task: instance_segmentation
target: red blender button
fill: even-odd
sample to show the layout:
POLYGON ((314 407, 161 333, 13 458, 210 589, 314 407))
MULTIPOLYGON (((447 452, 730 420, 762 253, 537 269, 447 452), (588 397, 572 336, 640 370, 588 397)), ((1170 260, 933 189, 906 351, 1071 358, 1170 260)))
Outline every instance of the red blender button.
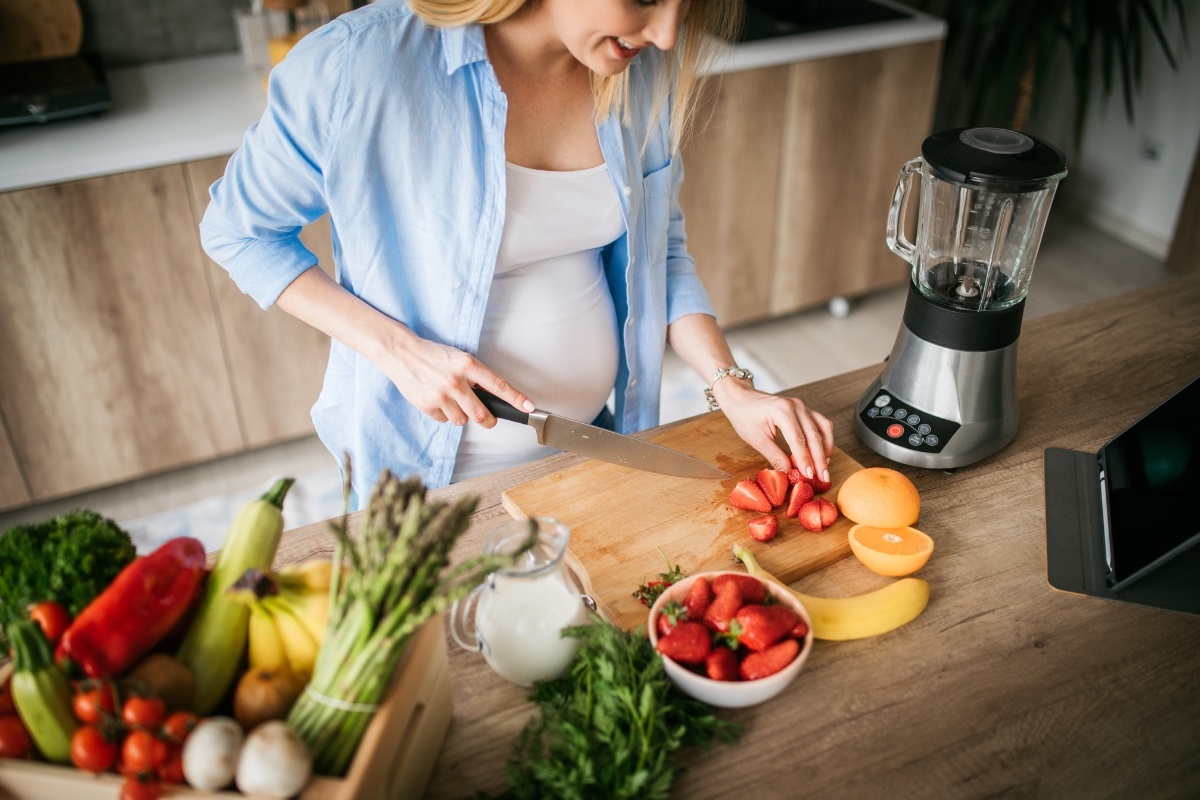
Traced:
POLYGON ((898 424, 893 424, 887 428, 887 433, 890 438, 900 438, 904 433, 904 427, 898 424))

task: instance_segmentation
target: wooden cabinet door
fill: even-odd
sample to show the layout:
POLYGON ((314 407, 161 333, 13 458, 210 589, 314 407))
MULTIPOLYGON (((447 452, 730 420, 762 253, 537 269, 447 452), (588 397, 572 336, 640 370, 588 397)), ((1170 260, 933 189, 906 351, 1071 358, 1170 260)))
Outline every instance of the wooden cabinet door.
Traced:
POLYGON ((34 500, 63 495, 240 450, 242 443, 209 292, 199 254, 182 167, 177 165, 0 194, 0 396, 0 408, 34 500))
POLYGON ((721 325, 730 325, 767 316, 771 307, 772 259, 780 160, 789 67, 782 66, 727 74, 722 77, 697 111, 698 123, 707 127, 686 146, 683 156, 685 175, 680 202, 686 218, 689 251, 695 260, 697 272, 708 291, 721 325))
POLYGON ((30 503, 30 497, 9 439, 5 427, 0 424, 0 510, 14 507, 30 503))
POLYGON ((939 72, 942 42, 932 42, 793 64, 790 68, 784 136, 769 312, 777 315, 826 301, 835 296, 853 296, 906 281, 911 265, 889 251, 885 243, 886 221, 899 170, 906 160, 920 155, 920 145, 931 129, 939 72))
MULTIPOLYGON (((264 312, 251 298, 241 292, 225 270, 202 255, 212 288, 246 446, 255 447, 314 433, 310 411, 319 394, 329 354, 330 337, 275 307, 264 312)), ((198 225, 209 202, 208 187, 223 175, 228 156, 186 163, 194 222, 198 225)), ((299 238, 331 276, 334 272, 329 221, 327 216, 305 227, 299 238)))

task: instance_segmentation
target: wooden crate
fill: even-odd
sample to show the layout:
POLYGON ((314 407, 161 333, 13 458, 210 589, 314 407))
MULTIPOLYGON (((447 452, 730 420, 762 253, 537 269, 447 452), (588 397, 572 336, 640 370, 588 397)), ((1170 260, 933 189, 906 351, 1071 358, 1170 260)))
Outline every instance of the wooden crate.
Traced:
MULTIPOLYGON (((452 704, 447 651, 441 616, 424 625, 410 644, 382 706, 369 725, 345 779, 314 777, 300 795, 300 800, 397 800, 422 796, 452 717, 452 704)), ((36 762, 0 759, 0 800, 117 800, 124 779, 114 774, 95 775, 69 767, 36 762)), ((164 785, 164 797, 227 799, 244 797, 235 791, 201 792, 183 787, 164 785)), ((0 668, 1 681, 10 667, 0 668)))

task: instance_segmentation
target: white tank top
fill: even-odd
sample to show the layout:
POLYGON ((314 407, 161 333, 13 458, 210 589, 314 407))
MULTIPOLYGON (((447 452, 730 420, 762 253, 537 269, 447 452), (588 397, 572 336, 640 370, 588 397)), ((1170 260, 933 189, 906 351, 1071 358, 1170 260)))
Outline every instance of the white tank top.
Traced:
MULTIPOLYGON (((619 341, 614 308, 599 252, 626 231, 621 209, 605 165, 582 171, 559 172, 536 170, 507 164, 506 216, 477 355, 479 360, 530 397, 539 409, 588 423, 600 413, 614 385, 617 371, 619 341)), ((495 427, 487 430, 470 421, 464 429, 452 481, 465 480, 559 452, 538 444, 535 431, 530 427, 499 419, 495 427)))

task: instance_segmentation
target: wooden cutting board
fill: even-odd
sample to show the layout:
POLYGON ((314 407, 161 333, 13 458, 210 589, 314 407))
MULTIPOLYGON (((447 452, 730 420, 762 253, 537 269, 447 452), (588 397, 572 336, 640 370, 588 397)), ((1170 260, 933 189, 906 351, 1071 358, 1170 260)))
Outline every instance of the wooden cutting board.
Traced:
MULTIPOLYGON (((763 567, 788 583, 850 554, 847 534, 852 523, 843 517, 822 533, 810 533, 780 507, 774 511, 780 522, 779 533, 770 543, 758 543, 749 537, 746 522, 759 514, 730 507, 727 499, 735 484, 769 466, 763 457, 738 437, 722 413, 710 413, 648 439, 718 466, 735 477, 724 481, 670 477, 591 460, 511 489, 501 495, 505 508, 513 517, 550 516, 571 527, 570 564, 585 571, 592 595, 608 618, 628 629, 646 622, 648 612, 631 594, 643 581, 666 569, 657 547, 686 573, 733 568, 732 545, 739 542, 755 553, 763 567)), ((829 465, 833 488, 822 496, 834 502, 842 482, 862 466, 837 448, 829 465)))

